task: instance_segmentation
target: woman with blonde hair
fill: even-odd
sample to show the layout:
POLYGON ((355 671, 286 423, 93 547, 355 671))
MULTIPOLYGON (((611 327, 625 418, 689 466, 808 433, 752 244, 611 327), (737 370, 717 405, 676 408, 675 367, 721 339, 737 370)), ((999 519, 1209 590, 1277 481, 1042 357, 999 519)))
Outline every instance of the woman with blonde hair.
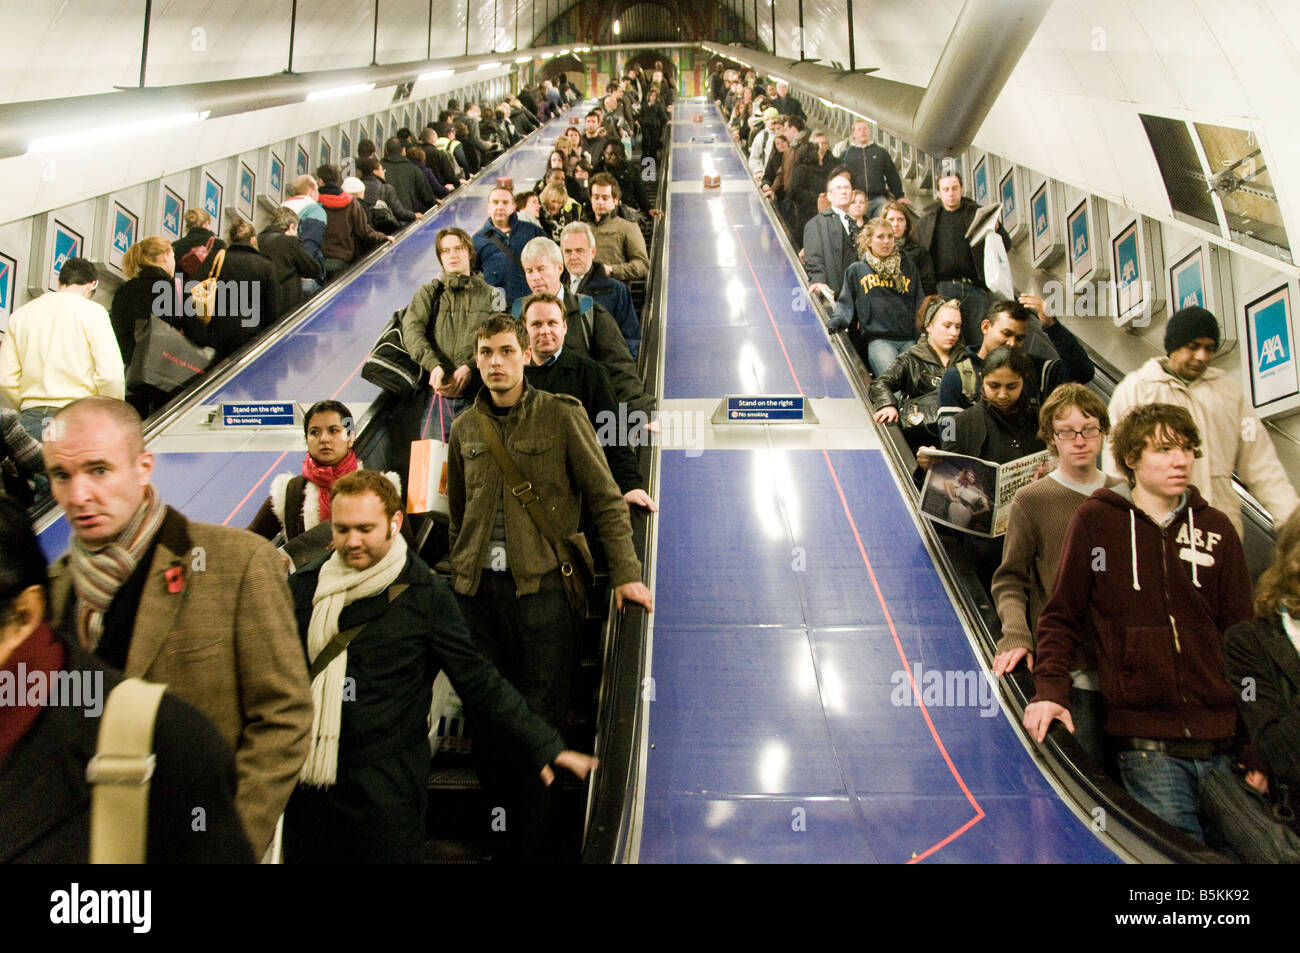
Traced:
POLYGON ((200 269, 196 266, 191 273, 186 272, 183 260, 188 252, 197 247, 206 247, 210 239, 212 243, 207 252, 208 259, 225 247, 224 241, 214 233, 212 216, 202 207, 195 207, 187 210, 184 216, 185 233, 183 237, 173 242, 172 246, 177 262, 177 268, 185 279, 193 278, 200 269))

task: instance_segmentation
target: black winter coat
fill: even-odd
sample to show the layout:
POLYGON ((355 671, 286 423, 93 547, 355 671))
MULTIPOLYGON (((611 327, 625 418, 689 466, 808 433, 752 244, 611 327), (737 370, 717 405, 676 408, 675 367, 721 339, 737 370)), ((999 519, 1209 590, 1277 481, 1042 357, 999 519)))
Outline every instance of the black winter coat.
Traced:
POLYGON ((404 157, 382 159, 387 182, 395 191, 404 206, 408 209, 432 207, 434 201, 433 192, 423 174, 416 165, 404 157))
POLYGON ((288 235, 284 232, 269 228, 258 235, 258 248, 261 254, 271 262, 277 281, 279 305, 278 319, 297 308, 304 300, 301 279, 306 278, 324 282, 323 267, 296 235, 288 235))
MULTIPOLYGON (((209 238, 215 238, 214 232, 206 228, 196 227, 187 231, 184 236, 171 244, 175 255, 177 271, 183 274, 186 279, 193 278, 196 275, 186 274, 181 264, 181 260, 188 251, 197 246, 205 245, 209 238)), ((220 238, 215 239, 209 258, 219 250, 226 247, 226 243, 220 238)))
POLYGON ((608 375, 598 362, 578 354, 572 348, 563 347, 554 362, 548 366, 529 365, 524 369, 528 384, 540 390, 573 396, 581 402, 596 432, 612 474, 622 493, 646 488, 639 470, 635 450, 622 440, 625 435, 618 425, 618 407, 608 375))
MULTIPOLYGON (((150 784, 146 857, 147 863, 253 863, 255 859, 234 805, 236 775, 232 753, 216 729, 197 709, 168 692, 160 704, 154 730, 155 771, 150 784), (196 808, 202 808, 203 829, 195 831, 196 808)), ((97 746, 100 718, 87 716, 85 707, 48 706, 0 765, 0 863, 88 863, 91 789, 86 780, 86 767, 97 746)), ((63 640, 67 651, 64 672, 85 672, 102 679, 101 705, 124 676, 84 651, 74 638, 63 640)))
MULTIPOLYGON (((356 693, 343 706, 336 785, 323 790, 298 786, 285 813, 285 862, 418 862, 422 851, 429 758, 427 719, 435 676, 444 668, 471 718, 493 725, 515 739, 538 771, 566 748, 556 730, 530 711, 523 698, 474 645, 451 588, 417 556, 410 553, 397 583, 408 587, 390 602, 387 591, 346 605, 339 618, 340 629, 365 626, 348 645, 346 671, 356 693)), ((320 569, 324 558, 304 567, 289 578, 300 635, 305 646, 320 569)))
POLYGON ((1024 398, 1016 411, 1006 415, 1002 414, 981 398, 971 407, 963 411, 954 418, 954 439, 944 441, 941 449, 1001 464, 1009 462, 1045 449, 1045 445, 1038 435, 1038 402, 1024 398))
POLYGON ((1226 675, 1232 686, 1243 686, 1249 678, 1255 690, 1249 701, 1238 696, 1238 708, 1254 750, 1269 776, 1270 796, 1276 799, 1285 785, 1293 810, 1300 795, 1300 687, 1300 659, 1279 618, 1258 618, 1229 627, 1225 635, 1226 675))
MULTIPOLYGON (((218 278, 217 312, 194 340, 201 346, 210 346, 216 350, 218 360, 223 359, 247 342, 257 337, 278 320, 280 312, 278 282, 274 265, 253 246, 240 243, 227 248, 218 278)), ((200 280, 206 279, 216 258, 215 251, 196 277, 200 280)))

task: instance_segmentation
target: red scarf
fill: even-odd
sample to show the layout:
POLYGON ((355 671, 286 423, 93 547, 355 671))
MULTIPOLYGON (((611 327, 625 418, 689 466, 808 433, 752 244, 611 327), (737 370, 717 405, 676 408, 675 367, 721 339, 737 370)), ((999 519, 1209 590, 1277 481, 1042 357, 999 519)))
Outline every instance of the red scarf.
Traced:
MULTIPOLYGON (((55 673, 61 671, 66 657, 66 649, 47 622, 43 622, 32 634, 18 646, 0 669, 16 680, 20 671, 27 675, 36 671, 55 673)), ((26 734, 43 710, 45 704, 15 704, 0 705, 0 759, 4 758, 26 734)), ((52 679, 46 676, 46 686, 52 684, 52 679)))
POLYGON ((331 515, 330 499, 332 487, 338 478, 359 469, 359 462, 354 452, 350 450, 345 458, 333 466, 319 464, 309 454, 305 455, 301 474, 311 483, 318 487, 320 517, 322 522, 328 522, 331 515))

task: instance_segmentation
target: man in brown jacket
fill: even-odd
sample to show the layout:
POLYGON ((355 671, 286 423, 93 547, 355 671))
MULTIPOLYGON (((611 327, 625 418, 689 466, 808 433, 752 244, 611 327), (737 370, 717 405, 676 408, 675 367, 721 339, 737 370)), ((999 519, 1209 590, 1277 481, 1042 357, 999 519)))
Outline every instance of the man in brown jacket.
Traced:
POLYGON ((145 449, 139 416, 126 402, 99 397, 77 400, 57 412, 44 451, 52 492, 74 532, 68 553, 50 569, 51 617, 100 659, 127 674, 163 684, 204 713, 235 752, 237 775, 236 808, 257 856, 265 853, 306 754, 312 707, 305 662, 280 559, 270 544, 246 531, 189 521, 161 501, 151 484, 154 457, 145 449))
MULTIPOLYGON (((557 534, 566 539, 577 533, 584 504, 589 509, 608 558, 610 582, 618 609, 628 600, 652 610, 652 596, 642 581, 627 509, 582 405, 574 398, 529 388, 523 372, 532 355, 526 330, 519 322, 501 313, 484 322, 477 334, 476 362, 485 385, 472 408, 458 416, 452 426, 448 455, 449 530, 454 587, 474 641, 525 699, 530 710, 563 731, 567 713, 573 652, 582 628, 564 595, 556 553, 527 511, 484 440, 484 428, 492 428, 519 471, 541 497, 538 508, 557 534)), ((507 741, 474 728, 488 803, 505 804, 511 848, 531 860, 560 858, 547 840, 555 804, 519 764, 507 741)))

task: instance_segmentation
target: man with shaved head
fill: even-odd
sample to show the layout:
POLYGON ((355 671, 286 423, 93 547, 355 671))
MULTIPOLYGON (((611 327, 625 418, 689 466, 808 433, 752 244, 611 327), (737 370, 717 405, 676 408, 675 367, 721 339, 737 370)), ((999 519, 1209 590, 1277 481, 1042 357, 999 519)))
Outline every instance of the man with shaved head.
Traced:
POLYGON ((268 542, 246 531, 190 521, 161 501, 151 482, 155 460, 144 444, 139 415, 123 401, 95 396, 74 401, 55 413, 43 453, 52 493, 73 531, 69 552, 50 569, 52 619, 98 658, 130 675, 161 683, 206 714, 235 752, 238 777, 236 807, 256 854, 265 853, 304 759, 312 716, 310 693, 291 600, 278 554, 268 542))

